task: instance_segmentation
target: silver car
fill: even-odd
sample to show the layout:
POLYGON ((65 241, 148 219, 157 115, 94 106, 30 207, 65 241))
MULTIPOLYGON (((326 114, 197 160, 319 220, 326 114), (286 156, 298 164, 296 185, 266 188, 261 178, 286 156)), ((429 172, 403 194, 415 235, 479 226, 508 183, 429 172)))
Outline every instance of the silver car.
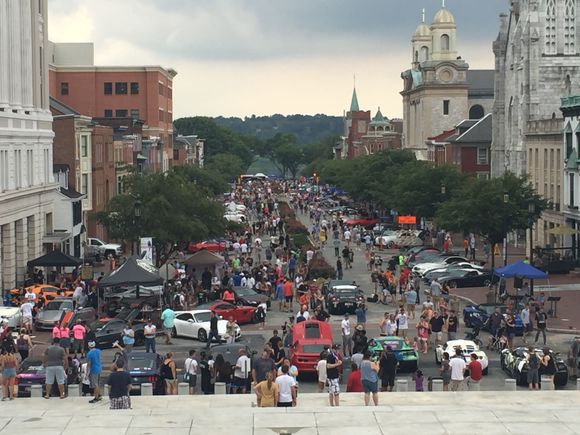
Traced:
POLYGON ((60 322, 65 313, 74 309, 74 304, 72 298, 55 298, 47 303, 38 313, 34 321, 34 325, 37 330, 48 329, 52 329, 55 323, 56 322, 60 322))

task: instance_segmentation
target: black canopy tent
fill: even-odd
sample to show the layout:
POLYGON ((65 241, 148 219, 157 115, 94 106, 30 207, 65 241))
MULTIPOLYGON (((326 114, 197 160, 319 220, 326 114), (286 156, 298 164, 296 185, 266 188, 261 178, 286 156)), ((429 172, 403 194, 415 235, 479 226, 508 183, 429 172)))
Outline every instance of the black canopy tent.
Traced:
POLYGON ((27 263, 29 267, 78 267, 83 263, 81 259, 74 257, 60 251, 55 250, 35 259, 31 260, 27 263))
POLYGON ((158 269, 138 256, 134 255, 126 260, 121 266, 112 271, 99 282, 99 287, 138 286, 151 286, 163 284, 163 279, 160 277, 158 269))

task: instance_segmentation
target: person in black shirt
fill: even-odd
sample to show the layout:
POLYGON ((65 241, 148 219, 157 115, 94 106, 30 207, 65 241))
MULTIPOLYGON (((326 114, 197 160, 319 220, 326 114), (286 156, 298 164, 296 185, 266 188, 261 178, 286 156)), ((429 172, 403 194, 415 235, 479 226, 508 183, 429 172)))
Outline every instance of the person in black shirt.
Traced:
POLYGON ((381 378, 381 391, 392 391, 394 386, 398 362, 396 357, 392 351, 392 347, 387 346, 382 355, 379 363, 380 369, 379 373, 381 378))
POLYGON ((449 315, 447 319, 447 324, 448 340, 455 340, 456 338, 457 329, 458 325, 458 318, 456 315, 454 310, 451 310, 449 315))
POLYGON ((327 357, 327 377, 329 396, 329 401, 331 406, 339 406, 339 396, 340 392, 339 377, 339 372, 338 367, 342 366, 342 361, 339 357, 337 353, 338 349, 338 345, 334 344, 332 348, 327 357))
POLYGON ((216 314, 212 310, 210 320, 210 330, 207 339, 206 349, 209 349, 212 341, 212 339, 216 339, 219 344, 220 340, 218 329, 218 319, 216 314))
POLYGON ((201 389, 204 394, 214 394, 214 384, 211 383, 212 375, 211 368, 209 363, 207 354, 205 352, 201 352, 200 357, 201 355, 201 359, 199 362, 199 369, 201 376, 201 389))
POLYGON ((109 389, 110 409, 131 409, 130 392, 132 387, 130 374, 124 371, 124 367, 125 363, 123 359, 118 359, 115 363, 116 371, 111 372, 107 381, 110 388, 109 389))
POLYGON ((330 317, 330 315, 323 309, 321 305, 318 305, 315 309, 315 316, 316 320, 323 322, 327 322, 330 317))
POLYGON ((539 338, 540 333, 542 334, 543 338, 543 343, 545 346, 546 342, 546 326, 547 316, 545 312, 544 311, 543 307, 540 306, 539 311, 536 313, 537 331, 535 338, 535 343, 537 343, 539 338))
POLYGON ((434 314, 429 323, 431 332, 434 336, 435 345, 442 344, 442 331, 445 320, 436 310, 434 314))

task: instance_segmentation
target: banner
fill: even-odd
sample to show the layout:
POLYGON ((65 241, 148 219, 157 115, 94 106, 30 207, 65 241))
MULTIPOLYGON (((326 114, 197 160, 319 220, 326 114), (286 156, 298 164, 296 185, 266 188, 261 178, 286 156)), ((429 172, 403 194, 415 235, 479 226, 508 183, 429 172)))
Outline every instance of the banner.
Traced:
POLYGON ((153 245, 151 237, 141 237, 140 240, 140 248, 139 255, 142 259, 150 264, 153 264, 153 245))

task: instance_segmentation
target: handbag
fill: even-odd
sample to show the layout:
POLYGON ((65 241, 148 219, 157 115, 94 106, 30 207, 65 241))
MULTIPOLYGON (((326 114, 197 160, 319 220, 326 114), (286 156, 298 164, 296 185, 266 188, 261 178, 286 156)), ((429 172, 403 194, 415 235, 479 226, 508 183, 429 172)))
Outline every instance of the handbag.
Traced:
POLYGON ((190 361, 190 366, 185 368, 185 371, 183 375, 183 381, 188 383, 190 381, 191 375, 189 372, 189 370, 191 367, 191 363, 190 361))

